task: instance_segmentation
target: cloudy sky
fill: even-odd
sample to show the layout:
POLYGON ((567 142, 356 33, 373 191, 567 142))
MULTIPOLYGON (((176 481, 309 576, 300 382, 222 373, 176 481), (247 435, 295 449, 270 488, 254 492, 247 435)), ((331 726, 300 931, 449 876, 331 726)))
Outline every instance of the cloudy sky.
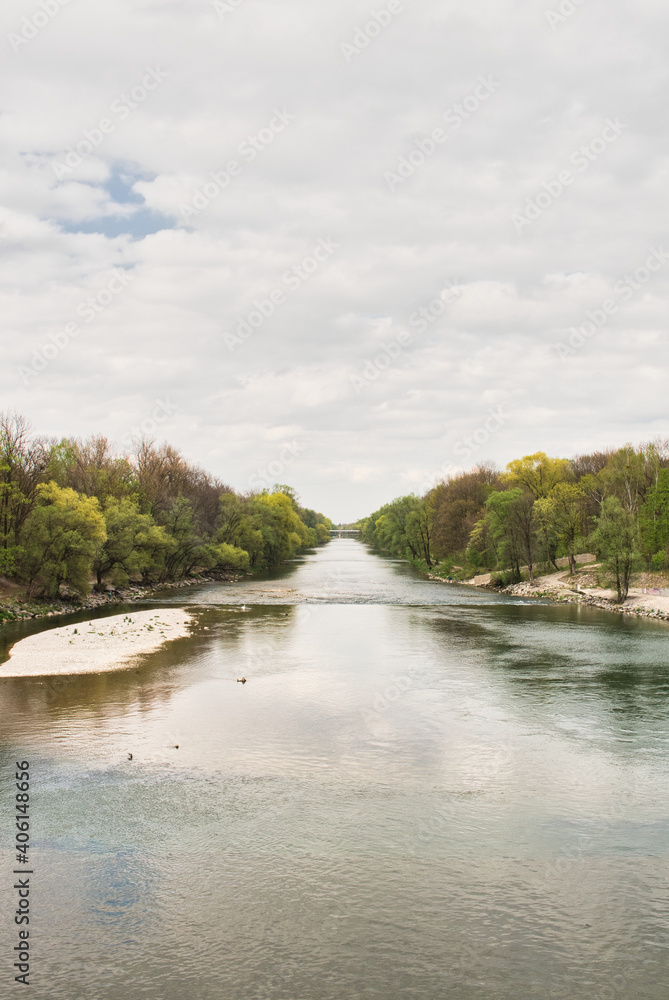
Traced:
POLYGON ((500 464, 537 450, 564 455, 667 435, 668 145, 669 8, 660 0, 400 0, 319 2, 300 0, 4 0, 2 8, 3 81, 0 126, 2 357, 0 409, 18 409, 41 434, 77 436, 103 432, 121 445, 140 433, 169 442, 240 491, 277 481, 293 483, 305 503, 343 521, 362 516, 398 494, 421 490, 444 474, 489 458, 500 464))

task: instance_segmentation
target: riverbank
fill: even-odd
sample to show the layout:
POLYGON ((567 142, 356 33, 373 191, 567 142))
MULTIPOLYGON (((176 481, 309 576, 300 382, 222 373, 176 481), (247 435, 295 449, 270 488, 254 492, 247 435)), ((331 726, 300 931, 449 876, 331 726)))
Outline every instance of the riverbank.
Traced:
MULTIPOLYGON (((510 585, 501 589, 492 586, 491 579, 495 574, 481 575, 465 581, 452 581, 460 584, 488 590, 492 589, 507 595, 550 600, 556 603, 586 604, 607 611, 669 621, 669 594, 660 592, 660 588, 642 585, 631 587, 627 598, 622 605, 618 603, 616 591, 594 585, 598 566, 591 563, 584 564, 586 557, 580 557, 583 562, 573 577, 562 568, 557 572, 536 577, 533 584, 525 582, 510 585)), ((430 579, 449 582, 433 574, 428 574, 430 579)))
POLYGON ((26 598, 11 581, 0 580, 4 593, 0 592, 0 628, 3 623, 57 616, 95 609, 102 607, 139 603, 161 591, 179 589, 207 583, 222 582, 237 582, 243 579, 242 574, 232 572, 228 573, 210 574, 173 581, 146 585, 135 584, 102 593, 94 592, 82 598, 67 597, 51 600, 26 598))
POLYGON ((584 585, 579 580, 580 573, 571 578, 561 572, 538 577, 532 586, 528 583, 515 584, 505 588, 500 592, 520 596, 548 598, 560 603, 586 604, 608 611, 669 621, 669 595, 659 593, 659 588, 631 587, 627 598, 622 605, 617 602, 617 594, 614 590, 584 585))
POLYGON ((154 651, 168 641, 187 636, 194 616, 180 609, 158 609, 95 620, 46 630, 21 640, 12 647, 8 660, 0 665, 0 677, 52 676, 102 672, 127 669, 135 665, 138 656, 154 651))

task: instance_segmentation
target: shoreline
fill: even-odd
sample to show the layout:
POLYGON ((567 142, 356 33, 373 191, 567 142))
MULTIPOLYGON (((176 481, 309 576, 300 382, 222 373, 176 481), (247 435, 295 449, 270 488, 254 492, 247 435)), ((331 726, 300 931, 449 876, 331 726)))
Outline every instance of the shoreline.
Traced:
POLYGON ((78 600, 64 598, 48 600, 5 597, 0 598, 0 629, 5 624, 11 624, 16 622, 71 614, 119 605, 141 603, 156 593, 165 590, 175 590, 208 583, 241 581, 244 577, 236 572, 225 575, 194 577, 157 584, 136 584, 103 593, 94 592, 78 600))
MULTIPOLYGON (((549 600, 556 604, 583 604, 613 613, 624 614, 647 618, 658 621, 669 621, 669 596, 641 594, 638 588, 630 588, 630 593, 623 604, 618 603, 613 592, 604 590, 599 593, 592 593, 593 587, 577 591, 558 580, 564 571, 558 573, 538 577, 531 586, 528 581, 510 585, 502 589, 491 587, 489 583, 476 582, 477 578, 463 581, 449 581, 453 584, 472 587, 507 595, 549 600)), ((441 583, 450 583, 447 579, 428 573, 428 578, 441 583)))
POLYGON ((134 668, 139 656, 153 652, 166 643, 190 635, 189 627, 195 620, 192 614, 181 609, 161 609, 116 616, 48 629, 20 640, 12 646, 7 660, 0 664, 0 678, 16 678, 100 673, 134 668))

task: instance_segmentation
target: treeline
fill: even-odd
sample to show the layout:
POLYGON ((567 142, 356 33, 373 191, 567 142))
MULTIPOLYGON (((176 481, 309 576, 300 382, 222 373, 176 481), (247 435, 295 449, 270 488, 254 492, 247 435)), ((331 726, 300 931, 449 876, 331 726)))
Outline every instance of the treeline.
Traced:
POLYGON ((669 441, 658 441, 637 447, 627 446, 568 459, 552 458, 541 452, 510 462, 503 473, 491 465, 483 465, 439 483, 423 497, 412 495, 397 498, 360 522, 363 539, 379 550, 410 559, 419 566, 463 580, 477 573, 499 571, 499 582, 518 582, 525 566, 531 583, 537 570, 557 569, 556 558, 567 557, 573 574, 576 554, 593 550, 604 561, 622 601, 627 595, 632 573, 639 568, 661 571, 669 569, 669 441))
POLYGON ((34 436, 26 419, 16 414, 0 414, 0 574, 25 584, 29 595, 56 597, 62 584, 81 595, 89 591, 92 580, 97 588, 125 586, 131 581, 150 583, 177 579, 203 571, 256 571, 275 567, 299 552, 329 541, 331 522, 326 516, 301 506, 292 488, 277 484, 272 491, 239 494, 202 469, 187 462, 174 447, 141 440, 132 455, 118 454, 106 438, 48 440, 34 436))

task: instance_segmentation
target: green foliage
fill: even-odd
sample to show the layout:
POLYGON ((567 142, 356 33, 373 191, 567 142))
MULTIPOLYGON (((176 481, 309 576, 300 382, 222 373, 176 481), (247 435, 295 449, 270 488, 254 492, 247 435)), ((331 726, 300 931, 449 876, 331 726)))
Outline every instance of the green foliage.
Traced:
POLYGON ((377 549, 412 560, 417 563, 422 562, 429 568, 433 567, 432 537, 433 515, 433 507, 430 497, 420 498, 412 494, 397 499, 381 508, 361 523, 361 531, 363 539, 377 549))
POLYGON ((321 521, 315 525, 316 537, 316 544, 319 546, 326 544, 331 540, 330 530, 325 522, 321 521))
POLYGON ((190 574, 195 567, 209 569, 214 565, 211 547, 198 530, 192 502, 180 494, 166 512, 160 518, 171 543, 164 556, 164 572, 168 578, 173 579, 190 574))
POLYGON ((88 593, 91 571, 106 539, 105 523, 97 498, 81 496, 69 488, 63 489, 55 483, 39 486, 37 503, 25 522, 22 534, 22 547, 20 559, 20 571, 27 581, 29 593, 35 588, 48 596, 56 596, 60 583, 65 582, 80 594, 88 593))
POLYGON ((290 486, 277 485, 271 493, 240 495, 198 467, 188 463, 171 445, 140 441, 133 455, 118 454, 107 439, 98 435, 83 441, 65 438, 56 443, 35 439, 26 420, 15 414, 0 414, 0 574, 15 575, 27 583, 29 589, 54 596, 63 580, 82 593, 88 589, 90 573, 94 573, 99 587, 108 579, 118 587, 140 578, 146 583, 167 578, 173 579, 215 567, 243 572, 274 567, 305 549, 329 542, 332 522, 319 512, 301 507, 297 494, 290 486))
POLYGON ((492 493, 486 503, 486 526, 495 545, 498 563, 502 568, 511 567, 515 579, 520 580, 521 566, 527 563, 531 582, 538 545, 536 512, 531 494, 519 486, 514 489, 492 493))
POLYGON ((628 594, 631 575, 640 558, 638 525, 633 512, 623 506, 618 497, 610 496, 603 501, 601 516, 591 539, 597 551, 604 556, 606 568, 615 576, 618 600, 621 604, 628 594))
POLYGON ((501 478, 504 483, 512 487, 520 487, 535 499, 547 496, 556 485, 569 477, 569 464, 568 460, 550 458, 543 451, 510 462, 501 478))
POLYGON ((252 498, 249 507, 253 530, 258 531, 262 537, 262 549, 256 560, 256 564, 264 568, 272 568, 294 557, 299 550, 315 544, 315 536, 298 515, 294 498, 283 492, 268 493, 264 492, 252 498))
POLYGON ((662 562, 662 558, 654 558, 665 556, 669 550, 669 469, 661 469, 658 474, 656 485, 647 492, 644 503, 639 513, 639 521, 644 555, 656 565, 662 562))
POLYGON ((582 488, 577 484, 565 482, 557 482, 548 494, 535 500, 535 509, 542 532, 547 542, 547 551, 550 557, 550 539, 555 538, 561 545, 570 562, 570 572, 574 574, 576 567, 575 556, 581 539, 584 520, 584 494, 582 488))
MULTIPOLYGON (((405 496, 388 503, 360 523, 363 539, 376 548, 430 566, 436 559, 444 566, 465 563, 460 573, 468 577, 488 569, 507 580, 520 580, 525 565, 532 581, 538 561, 556 566, 557 555, 567 555, 572 574, 576 567, 576 555, 597 539, 602 551, 610 551, 609 567, 615 575, 618 562, 619 594, 625 593, 641 546, 647 565, 657 569, 669 567, 669 441, 582 455, 569 461, 540 452, 511 461, 501 475, 488 465, 461 473, 437 485, 423 498, 405 496), (419 529, 426 524, 427 551, 419 529)), ((439 566, 440 576, 449 574, 439 566)))
POLYGON ((651 558, 651 569, 658 572, 669 570, 669 552, 665 551, 661 551, 654 554, 651 558))
POLYGON ((250 563, 249 553, 243 549, 226 543, 220 543, 210 548, 216 560, 213 564, 214 568, 230 569, 243 572, 248 570, 250 563))
POLYGON ((115 586, 125 586, 133 576, 145 578, 160 571, 167 553, 172 551, 174 544, 164 527, 155 525, 151 515, 141 513, 136 503, 128 499, 117 500, 109 497, 104 507, 104 515, 107 538, 94 565, 98 586, 102 585, 103 577, 109 573, 115 586))

